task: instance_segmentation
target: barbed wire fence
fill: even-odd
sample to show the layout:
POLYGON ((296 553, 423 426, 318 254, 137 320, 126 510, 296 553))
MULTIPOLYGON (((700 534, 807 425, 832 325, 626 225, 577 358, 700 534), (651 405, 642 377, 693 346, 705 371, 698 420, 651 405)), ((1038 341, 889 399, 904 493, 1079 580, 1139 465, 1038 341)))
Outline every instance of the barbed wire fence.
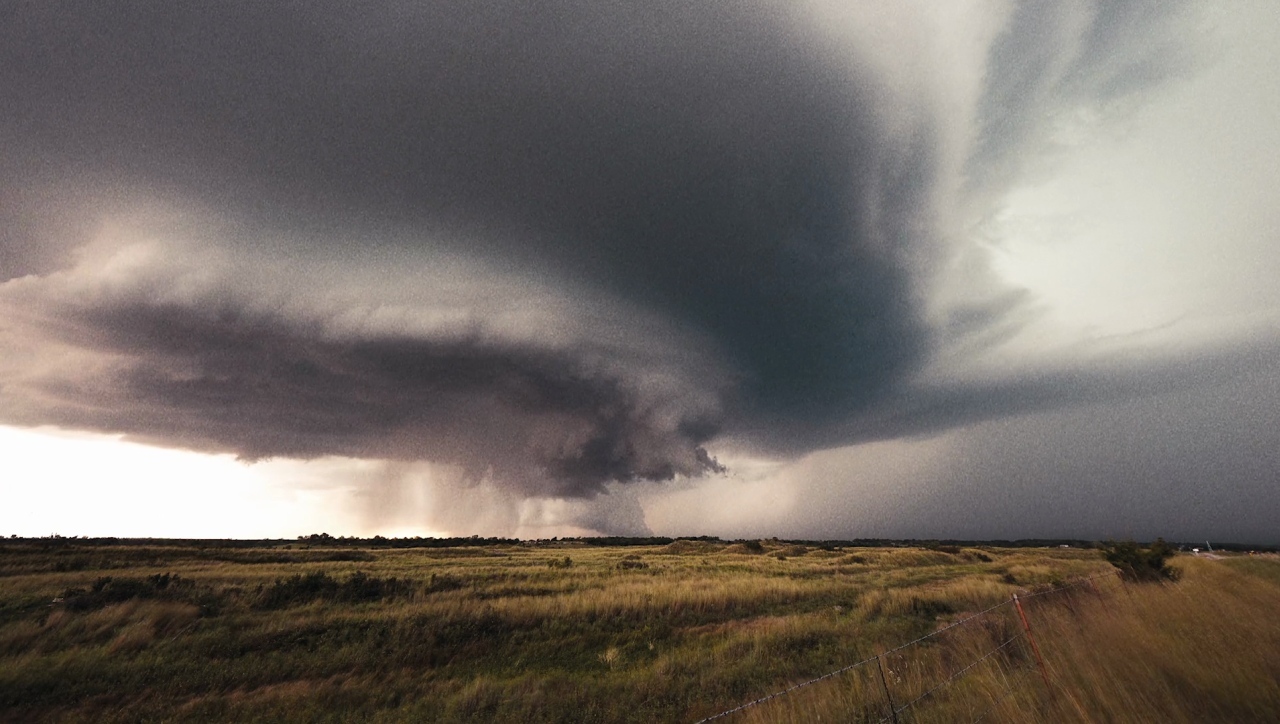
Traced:
POLYGON ((976 715, 970 724, 978 724, 984 721, 1001 704, 1007 699, 1013 696, 1017 691, 1021 690, 1021 685, 1027 681, 1032 676, 1029 670, 1022 669, 1019 673, 1018 680, 1019 686, 1017 687, 1005 680, 1005 684, 1004 691, 989 702, 988 706, 976 715))
MULTIPOLYGON (((988 616, 1007 606, 1015 607, 1025 629, 1006 639, 901 706, 895 706, 881 667, 881 679, 890 713, 877 723, 898 722, 899 717, 937 692, 959 681, 981 663, 998 654, 1016 641, 1025 638, 1030 642, 1042 677, 1051 694, 1053 689, 1027 620, 1019 601, 1065 592, 1087 584, 1096 590, 1095 580, 1109 578, 1119 581, 1118 571, 1108 571, 1072 581, 1064 585, 1036 591, 1020 591, 1007 600, 957 620, 941 628, 878 654, 867 657, 819 676, 794 684, 786 688, 699 720, 696 724, 703 724, 728 717, 776 699, 785 697, 799 690, 855 670, 875 662, 879 667, 885 657, 901 653, 915 646, 988 616)), ((1005 699, 1016 691, 1010 686, 1007 691, 990 704, 973 722, 982 721, 1005 699)))

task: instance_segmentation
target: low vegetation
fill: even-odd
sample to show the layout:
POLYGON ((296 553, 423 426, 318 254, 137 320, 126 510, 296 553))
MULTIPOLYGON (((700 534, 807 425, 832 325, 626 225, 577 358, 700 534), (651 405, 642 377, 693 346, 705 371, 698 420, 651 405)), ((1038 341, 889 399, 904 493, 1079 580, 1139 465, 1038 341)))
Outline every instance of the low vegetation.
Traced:
POLYGON ((912 721, 1259 721, 1280 719, 1280 562, 1273 557, 1162 558, 1181 579, 1121 580, 1099 550, 949 545, 866 547, 770 541, 728 543, 707 539, 572 542, 464 541, 456 546, 361 545, 330 538, 257 546, 106 544, 28 541, 0 542, 0 721, 274 720, 289 721, 693 721, 887 651, 877 664, 862 666, 733 715, 725 721, 878 721, 957 673, 965 672, 903 711, 912 721), (1010 600, 1018 592, 1046 663, 1047 689, 1010 600), (964 620, 961 624, 898 652, 893 647, 964 620))
POLYGON ((1118 569, 1123 577, 1134 582, 1169 580, 1177 580, 1178 571, 1168 565, 1168 561, 1175 555, 1175 549, 1161 538, 1156 540, 1152 545, 1144 547, 1134 541, 1109 542, 1103 548, 1105 559, 1118 569))

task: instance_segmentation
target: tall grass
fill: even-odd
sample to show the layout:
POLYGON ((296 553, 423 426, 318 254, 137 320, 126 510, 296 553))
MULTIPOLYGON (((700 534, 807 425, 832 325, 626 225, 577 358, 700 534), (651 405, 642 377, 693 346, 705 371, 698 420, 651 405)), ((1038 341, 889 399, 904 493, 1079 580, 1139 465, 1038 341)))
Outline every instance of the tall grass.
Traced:
MULTIPOLYGON (((60 550, 56 553, 0 546, 0 720, 565 721, 692 721, 886 650, 1029 589, 1038 590, 1109 568, 1095 551, 1050 549, 817 549, 768 541, 752 546, 679 540, 671 545, 627 548, 521 545, 475 549, 336 550, 292 560, 293 551, 239 549, 225 556, 212 549, 60 550), (98 555, 108 568, 63 564, 98 555)), ((1125 720, 1124 711, 1159 713, 1165 722, 1275 713, 1277 563, 1239 559, 1207 561, 1181 559, 1182 582, 1033 597, 1026 605, 1056 690, 1045 691, 1022 639, 910 709, 912 721, 967 721, 985 711, 989 721, 1125 720)), ((886 714, 884 683, 899 707, 1021 629, 1008 608, 883 659, 885 681, 868 666, 735 715, 745 721, 877 721, 886 714)))
POLYGON ((1014 607, 1007 606, 903 652, 891 654, 847 674, 762 704, 739 717, 746 722, 837 721, 874 722, 890 719, 894 708, 902 720, 917 722, 987 721, 992 722, 1280 722, 1280 560, 1239 558, 1220 561, 1186 557, 1174 561, 1183 579, 1177 583, 1126 583, 1115 577, 1024 600, 1024 610, 1046 667, 1042 675, 1014 607))
POLYGON ((1068 695, 1040 703, 1048 718, 1059 721, 1090 721, 1094 712, 1105 712, 1116 721, 1204 722, 1209 721, 1280 721, 1280 587, 1273 581, 1280 563, 1270 563, 1271 580, 1219 562, 1185 557, 1176 564, 1185 581, 1177 584, 1129 586, 1104 598, 1084 598, 1073 606, 1057 606, 1039 611, 1046 634, 1042 645, 1053 679, 1068 695))

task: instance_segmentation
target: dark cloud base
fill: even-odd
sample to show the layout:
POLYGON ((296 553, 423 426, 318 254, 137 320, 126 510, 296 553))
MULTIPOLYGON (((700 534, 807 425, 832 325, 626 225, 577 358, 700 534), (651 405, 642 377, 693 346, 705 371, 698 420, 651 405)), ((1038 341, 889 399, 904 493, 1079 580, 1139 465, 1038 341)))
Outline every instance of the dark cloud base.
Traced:
POLYGON ((62 308, 57 315, 60 342, 93 353, 94 367, 72 379, 62 374, 5 389, 11 419, 83 429, 124 432, 139 438, 201 450, 232 451, 249 460, 279 456, 311 458, 333 455, 401 460, 429 460, 461 466, 473 480, 492 476, 528 494, 581 496, 598 492, 606 482, 693 476, 723 470, 702 446, 721 425, 716 411, 648 389, 633 379, 585 366, 572 348, 561 352, 485 341, 478 336, 448 339, 396 336, 338 339, 268 316, 252 316, 234 307, 196 309, 178 306, 124 305, 75 310, 62 308))

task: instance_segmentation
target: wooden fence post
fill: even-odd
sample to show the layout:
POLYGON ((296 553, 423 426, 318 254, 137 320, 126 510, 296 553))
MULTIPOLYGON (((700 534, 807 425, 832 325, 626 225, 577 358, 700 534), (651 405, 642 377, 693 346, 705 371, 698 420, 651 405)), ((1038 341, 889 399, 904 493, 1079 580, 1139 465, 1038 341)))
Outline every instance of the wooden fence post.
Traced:
POLYGON ((898 724, 897 711, 887 684, 887 681, 881 661, 881 656, 877 654, 876 660, 879 673, 889 706, 893 724, 898 724))

